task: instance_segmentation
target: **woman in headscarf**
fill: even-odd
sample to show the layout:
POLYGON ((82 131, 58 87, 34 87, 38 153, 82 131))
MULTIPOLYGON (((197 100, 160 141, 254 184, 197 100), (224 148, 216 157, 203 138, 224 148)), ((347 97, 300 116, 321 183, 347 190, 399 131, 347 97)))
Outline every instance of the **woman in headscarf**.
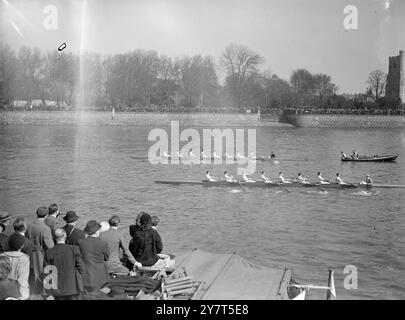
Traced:
POLYGON ((146 213, 142 213, 139 220, 140 224, 134 231, 132 242, 130 246, 130 250, 136 260, 144 266, 152 266, 160 260, 158 254, 162 252, 163 246, 159 233, 152 227, 151 220, 152 220, 150 215, 146 213))

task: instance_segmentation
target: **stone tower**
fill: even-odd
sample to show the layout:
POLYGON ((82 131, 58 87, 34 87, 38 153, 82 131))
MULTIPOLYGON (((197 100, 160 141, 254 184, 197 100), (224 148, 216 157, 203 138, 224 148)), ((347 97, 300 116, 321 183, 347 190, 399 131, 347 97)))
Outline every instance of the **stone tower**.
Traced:
POLYGON ((389 57, 389 69, 387 77, 386 93, 386 97, 395 101, 401 100, 401 103, 405 103, 405 51, 401 50, 398 56, 389 57))

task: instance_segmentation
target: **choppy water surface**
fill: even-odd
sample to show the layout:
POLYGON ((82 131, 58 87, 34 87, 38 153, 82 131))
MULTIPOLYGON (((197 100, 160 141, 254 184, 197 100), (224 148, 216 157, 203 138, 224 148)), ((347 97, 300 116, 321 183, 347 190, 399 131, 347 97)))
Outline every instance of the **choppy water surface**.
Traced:
MULTIPOLYGON (((291 189, 289 193, 282 189, 251 189, 207 188, 200 186, 171 186, 153 184, 154 179, 200 180, 207 169, 219 175, 226 167, 236 175, 236 165, 152 165, 146 161, 136 160, 130 157, 146 155, 152 143, 147 141, 149 131, 155 126, 146 126, 56 126, 10 125, 0 126, 0 207, 16 216, 33 217, 38 206, 58 202, 64 210, 76 210, 81 217, 78 226, 83 226, 89 219, 106 220, 114 213, 122 218, 122 228, 128 239, 127 224, 134 222, 137 212, 144 210, 160 217, 159 231, 164 239, 165 252, 177 252, 196 247, 207 251, 224 252, 236 251, 255 262, 274 267, 289 267, 299 282, 326 285, 328 268, 334 269, 338 299, 405 299, 405 189, 375 189, 371 193, 330 190, 325 194, 318 190, 291 189), (358 270, 358 290, 343 289, 343 270, 346 265, 355 265, 358 270)), ((298 171, 313 179, 318 170, 331 179, 337 171, 349 182, 357 182, 369 172, 376 183, 405 184, 405 132, 398 130, 349 130, 297 128, 276 125, 257 128, 257 154, 269 153, 271 149, 281 158, 308 159, 308 161, 280 161, 279 165, 270 162, 257 165, 257 171, 264 169, 270 177, 275 177, 280 169, 288 176, 295 176, 298 171), (365 163, 340 163, 338 154, 343 150, 350 154, 352 147, 364 154, 397 152, 401 155, 396 163, 369 164, 365 163)), ((310 291, 311 299, 324 299, 325 292, 310 291)))

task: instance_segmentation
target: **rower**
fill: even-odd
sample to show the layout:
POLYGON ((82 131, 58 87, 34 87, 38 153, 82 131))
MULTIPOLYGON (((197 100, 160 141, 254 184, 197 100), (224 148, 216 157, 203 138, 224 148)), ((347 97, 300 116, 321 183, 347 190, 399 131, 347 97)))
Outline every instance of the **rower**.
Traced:
POLYGON ((215 159, 219 159, 220 158, 217 154, 215 150, 214 149, 213 156, 215 159))
POLYGON ((283 177, 283 173, 281 172, 279 172, 279 177, 281 181, 281 183, 291 183, 293 182, 288 179, 286 179, 283 177))
POLYGON ((239 152, 237 152, 236 157, 240 159, 244 159, 246 157, 242 156, 239 152))
POLYGON ((163 153, 163 157, 167 157, 166 158, 170 157, 170 156, 165 150, 163 153))
POLYGON ((353 149, 352 158, 353 159, 358 159, 359 157, 358 153, 353 149))
POLYGON ((347 183, 342 180, 339 175, 339 173, 336 173, 336 178, 335 180, 337 184, 342 185, 346 185, 347 183))
POLYGON ((202 158, 206 158, 207 157, 203 149, 201 149, 201 156, 202 158))
POLYGON ((181 151, 177 151, 176 154, 176 156, 180 158, 184 156, 179 152, 181 151))
POLYGON ((227 172, 229 171, 225 171, 224 174, 225 180, 228 182, 236 182, 236 180, 232 175, 227 172))
POLYGON ((270 158, 275 158, 275 153, 274 155, 273 151, 271 151, 270 156, 270 158))
POLYGON ((254 152, 251 152, 249 155, 250 158, 255 159, 256 159, 256 157, 254 152))
POLYGON ((265 176, 265 172, 263 170, 261 173, 261 177, 264 181, 266 183, 272 183, 271 179, 270 179, 265 176))
POLYGON ((341 152, 341 157, 342 159, 346 159, 347 157, 347 155, 343 152, 341 152))
POLYGON ((309 183, 305 177, 303 177, 301 173, 298 173, 298 182, 302 183, 303 184, 307 184, 309 183))
POLYGON ((246 182, 254 182, 256 181, 247 176, 246 172, 244 172, 242 176, 242 177, 245 183, 246 182))
POLYGON ((233 157, 231 157, 226 151, 225 154, 226 159, 233 159, 233 157))
POLYGON ((319 173, 318 171, 317 176, 321 184, 329 184, 329 181, 326 179, 322 177, 320 171, 319 173))
POLYGON ((211 182, 215 182, 218 181, 215 177, 211 176, 209 171, 206 171, 206 176, 207 180, 211 182))
POLYGON ((360 184, 361 185, 372 186, 373 182, 369 174, 367 174, 366 177, 365 181, 361 181, 360 184))
POLYGON ((190 149, 190 151, 188 153, 190 158, 196 157, 195 156, 192 151, 192 149, 190 149))

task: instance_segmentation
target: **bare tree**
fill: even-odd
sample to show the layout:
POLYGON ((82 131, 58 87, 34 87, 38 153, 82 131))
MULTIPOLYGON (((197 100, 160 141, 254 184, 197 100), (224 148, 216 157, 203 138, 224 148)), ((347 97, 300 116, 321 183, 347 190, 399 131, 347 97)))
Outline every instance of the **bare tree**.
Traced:
POLYGON ((233 99, 233 104, 236 108, 240 107, 244 92, 244 85, 246 85, 249 78, 254 78, 258 71, 258 66, 265 61, 263 57, 249 49, 248 47, 234 44, 230 44, 225 50, 220 59, 220 64, 226 73, 226 84, 233 99))
POLYGON ((386 74, 383 72, 379 70, 374 70, 369 74, 367 82, 366 82, 368 86, 367 91, 369 96, 376 102, 383 96, 385 92, 386 80, 386 74))
POLYGON ((17 61, 15 53, 8 45, 1 45, 0 48, 0 109, 4 105, 8 105, 12 103, 16 93, 16 81, 17 65, 17 61))
POLYGON ((325 74, 317 74, 313 76, 314 82, 314 92, 318 99, 319 106, 323 106, 328 98, 335 94, 338 88, 332 81, 330 76, 325 74))

